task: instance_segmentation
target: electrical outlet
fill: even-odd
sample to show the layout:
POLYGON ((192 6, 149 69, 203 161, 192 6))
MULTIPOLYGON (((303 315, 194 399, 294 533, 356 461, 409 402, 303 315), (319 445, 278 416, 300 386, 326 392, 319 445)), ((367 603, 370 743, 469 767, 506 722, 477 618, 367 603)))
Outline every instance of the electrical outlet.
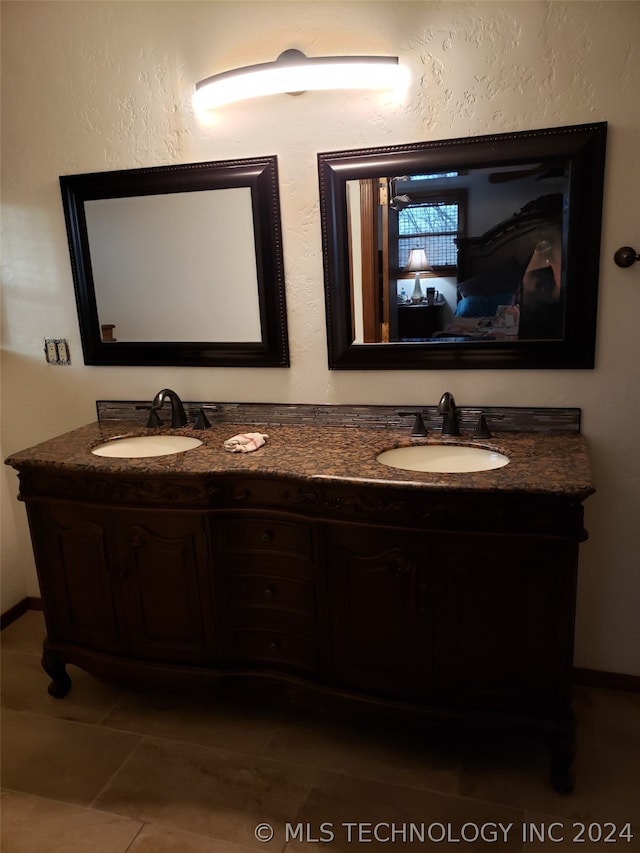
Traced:
POLYGON ((47 362, 53 364, 57 363, 58 359, 58 355, 57 346, 55 340, 51 339, 45 339, 45 354, 47 362))
POLYGON ((65 365, 70 365, 70 355, 67 341, 64 339, 60 339, 56 341, 58 364, 65 365))
POLYGON ((49 364, 66 365, 70 365, 70 355, 68 345, 66 339, 45 339, 45 347, 44 349, 46 360, 49 364))

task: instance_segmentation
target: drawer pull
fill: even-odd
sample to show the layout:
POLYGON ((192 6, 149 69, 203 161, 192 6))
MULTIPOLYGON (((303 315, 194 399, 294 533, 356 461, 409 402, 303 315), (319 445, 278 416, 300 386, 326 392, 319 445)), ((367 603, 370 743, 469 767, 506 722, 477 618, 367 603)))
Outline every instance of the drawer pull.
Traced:
POLYGON ((273 587, 267 587, 264 591, 263 595, 267 599, 271 599, 275 597, 277 590, 273 587))
POLYGON ((261 538, 263 542, 268 543, 272 541, 274 537, 274 535, 272 530, 265 530, 262 534, 261 538))
POLYGON ((275 652, 279 650, 281 645, 279 639, 275 638, 269 642, 268 647, 270 651, 275 652))

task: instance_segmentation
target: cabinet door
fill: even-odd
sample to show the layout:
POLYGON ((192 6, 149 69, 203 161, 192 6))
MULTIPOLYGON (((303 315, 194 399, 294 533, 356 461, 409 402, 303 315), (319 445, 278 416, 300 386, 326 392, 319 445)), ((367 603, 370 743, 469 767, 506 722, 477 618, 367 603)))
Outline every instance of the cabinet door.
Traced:
POLYGON ((136 656, 152 660, 197 662, 213 657, 213 624, 206 557, 206 544, 203 518, 200 513, 125 510, 114 513, 114 529, 116 534, 119 569, 130 651, 136 656))
POLYGON ((49 638, 55 642, 75 644, 102 651, 118 652, 123 650, 125 639, 121 631, 117 608, 117 579, 113 574, 107 513, 101 509, 78 504, 60 503, 30 503, 28 508, 36 561, 44 604, 49 638))
POLYGON ((568 702, 573 649, 575 572, 577 560, 577 545, 566 541, 522 536, 443 535, 433 537, 433 560, 437 570, 434 633, 435 685, 436 699, 443 704, 463 704, 468 707, 512 709, 530 711, 551 710, 568 702))
POLYGON ((332 671, 336 681, 342 686, 362 689, 381 695, 409 698, 421 697, 428 692, 428 670, 429 650, 422 647, 422 633, 419 629, 420 616, 427 600, 426 538, 408 535, 404 532, 367 527, 335 525, 328 529, 328 555, 331 609, 332 671))

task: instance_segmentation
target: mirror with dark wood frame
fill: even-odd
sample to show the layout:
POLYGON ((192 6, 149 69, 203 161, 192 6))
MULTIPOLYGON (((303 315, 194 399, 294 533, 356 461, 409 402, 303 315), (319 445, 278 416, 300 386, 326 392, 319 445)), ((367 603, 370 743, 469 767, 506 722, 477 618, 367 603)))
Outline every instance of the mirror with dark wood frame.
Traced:
POLYGON ((60 181, 85 364, 95 365, 159 365, 261 367, 289 367, 289 361, 277 165, 276 156, 209 162, 63 176, 60 181))
POLYGON ((590 368, 594 367, 601 222, 607 123, 598 123, 521 132, 318 154, 329 364, 330 369, 590 368))

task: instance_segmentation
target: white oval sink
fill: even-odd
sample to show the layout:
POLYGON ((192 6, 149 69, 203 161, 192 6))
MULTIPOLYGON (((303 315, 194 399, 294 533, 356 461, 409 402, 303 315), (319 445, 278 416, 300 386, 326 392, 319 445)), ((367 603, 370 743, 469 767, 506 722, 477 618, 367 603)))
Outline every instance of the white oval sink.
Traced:
POLYGON ((489 449, 469 446, 453 445, 414 445, 414 446, 391 449, 383 452, 376 457, 379 462, 393 468, 421 472, 450 473, 464 473, 491 470, 506 466, 509 462, 508 457, 489 449))
POLYGON ((199 446, 203 443, 198 439, 186 436, 168 435, 146 435, 133 437, 117 438, 109 441, 92 449, 92 453, 99 456, 118 458, 136 458, 161 456, 184 452, 199 446))

